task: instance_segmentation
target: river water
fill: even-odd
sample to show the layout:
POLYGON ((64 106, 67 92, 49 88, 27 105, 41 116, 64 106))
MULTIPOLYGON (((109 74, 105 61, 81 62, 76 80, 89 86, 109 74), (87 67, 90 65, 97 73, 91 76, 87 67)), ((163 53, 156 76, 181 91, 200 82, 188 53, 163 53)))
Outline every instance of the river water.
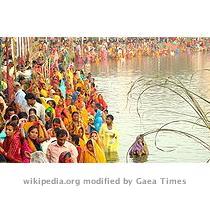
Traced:
MULTIPOLYGON (((130 146, 135 140, 136 136, 143 133, 160 127, 166 123, 176 120, 187 120, 202 123, 195 118, 182 115, 183 114, 198 116, 190 106, 179 97, 168 90, 156 87, 148 91, 142 96, 140 112, 142 117, 140 119, 137 113, 137 106, 135 100, 131 100, 126 108, 127 94, 132 84, 138 77, 143 76, 145 80, 162 80, 170 76, 178 79, 188 88, 205 98, 210 99, 210 72, 201 70, 210 68, 210 53, 203 53, 200 52, 191 54, 183 54, 172 56, 167 56, 159 58, 153 58, 149 57, 137 58, 123 62, 109 61, 98 66, 91 66, 90 70, 95 78, 98 90, 102 93, 109 106, 109 113, 115 117, 114 121, 119 129, 120 137, 120 143, 118 155, 108 155, 109 162, 126 162, 126 154, 130 146), (193 72, 195 74, 190 82, 193 72), (170 112, 171 110, 178 113, 170 112)), ((144 162, 157 163, 168 162, 172 163, 179 162, 206 162, 210 157, 210 152, 201 145, 188 137, 171 132, 162 132, 158 138, 158 146, 168 151, 161 151, 156 148, 155 143, 155 134, 147 135, 145 139, 149 149, 149 157, 138 160, 129 158, 129 162, 144 162), (169 150, 174 149, 173 152, 169 150)), ((185 131, 198 137, 210 145, 210 131, 206 128, 200 127, 184 122, 172 124, 167 127, 182 131, 185 131)), ((201 102, 202 109, 206 112, 210 111, 210 106, 201 102)))

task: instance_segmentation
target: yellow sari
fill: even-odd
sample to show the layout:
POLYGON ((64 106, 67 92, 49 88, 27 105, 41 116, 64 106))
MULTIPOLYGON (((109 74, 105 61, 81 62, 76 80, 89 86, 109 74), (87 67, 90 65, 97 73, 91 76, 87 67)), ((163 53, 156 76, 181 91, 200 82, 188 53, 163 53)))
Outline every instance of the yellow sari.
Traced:
POLYGON ((34 144, 30 138, 27 138, 28 144, 30 148, 32 151, 33 152, 37 151, 37 150, 34 144))
POLYGON ((53 118, 55 115, 55 109, 51 107, 46 101, 45 98, 41 97, 40 96, 40 101, 41 99, 42 104, 45 108, 45 110, 49 108, 50 107, 52 108, 53 118))
POLYGON ((79 143, 81 147, 85 147, 86 144, 88 140, 87 135, 86 137, 85 132, 82 137, 82 138, 79 139, 79 143))
POLYGON ((80 112, 80 115, 81 117, 85 128, 87 128, 89 120, 89 117, 87 109, 86 109, 84 106, 80 112))
POLYGON ((104 123, 101 127, 100 132, 99 130, 99 135, 102 140, 102 142, 104 146, 106 152, 116 152, 118 151, 119 141, 119 135, 118 131, 114 125, 112 125, 112 129, 110 131, 108 128, 106 123, 104 123))
POLYGON ((88 146, 85 146, 83 154, 83 162, 86 163, 106 163, 106 159, 105 155, 103 151, 99 146, 94 140, 91 140, 93 145, 94 151, 94 152, 89 151, 87 147, 88 146))
MULTIPOLYGON (((30 127, 34 125, 37 125, 37 122, 26 122, 23 127, 24 131, 27 133, 30 127)), ((38 126, 39 138, 44 138, 45 136, 43 128, 39 125, 38 126)))
POLYGON ((40 94, 46 98, 48 97, 48 91, 44 89, 41 89, 40 94))
POLYGON ((73 72, 72 71, 68 69, 67 71, 67 75, 69 79, 69 81, 72 87, 73 85, 73 72))
POLYGON ((56 105, 57 105, 60 99, 60 96, 58 95, 53 95, 53 99, 56 103, 56 105))

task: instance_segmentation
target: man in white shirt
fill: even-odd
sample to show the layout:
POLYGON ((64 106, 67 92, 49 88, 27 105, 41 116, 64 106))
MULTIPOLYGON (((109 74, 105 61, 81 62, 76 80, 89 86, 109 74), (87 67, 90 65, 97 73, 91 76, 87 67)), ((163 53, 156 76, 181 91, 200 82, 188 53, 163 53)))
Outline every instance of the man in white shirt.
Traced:
POLYGON ((76 147, 72 144, 70 142, 66 141, 68 136, 68 134, 66 130, 62 129, 58 129, 56 132, 56 136, 57 140, 48 145, 46 156, 47 154, 47 158, 50 163, 57 163, 59 162, 59 158, 61 154, 61 153, 66 152, 64 151, 70 152, 73 163, 77 163, 78 152, 76 147))
POLYGON ((41 104, 36 101, 36 96, 32 93, 28 93, 25 95, 25 99, 27 103, 26 104, 25 109, 24 111, 28 114, 29 114, 29 110, 32 108, 35 108, 37 112, 36 114, 42 121, 44 125, 45 123, 45 107, 41 104))
POLYGON ((28 104, 27 103, 25 99, 26 94, 25 93, 22 89, 21 86, 21 84, 17 82, 16 81, 14 85, 15 97, 15 103, 19 105, 21 111, 23 112, 25 109, 24 107, 28 104))

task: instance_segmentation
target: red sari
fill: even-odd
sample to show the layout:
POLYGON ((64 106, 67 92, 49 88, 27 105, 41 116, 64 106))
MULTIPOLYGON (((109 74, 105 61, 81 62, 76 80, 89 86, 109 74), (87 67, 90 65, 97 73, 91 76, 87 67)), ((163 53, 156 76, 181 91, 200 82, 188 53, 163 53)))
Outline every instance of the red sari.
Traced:
POLYGON ((95 115, 95 111, 91 106, 91 105, 87 108, 87 112, 91 115, 94 116, 95 115))
POLYGON ((108 105, 107 104, 104 100, 105 99, 98 99, 98 103, 101 105, 103 110, 107 109, 108 105))
POLYGON ((20 132, 16 131, 18 132, 15 132, 13 137, 6 137, 6 138, 3 143, 3 148, 4 150, 7 154, 6 158, 8 162, 15 163, 20 163, 22 162, 21 151, 21 143, 20 132))

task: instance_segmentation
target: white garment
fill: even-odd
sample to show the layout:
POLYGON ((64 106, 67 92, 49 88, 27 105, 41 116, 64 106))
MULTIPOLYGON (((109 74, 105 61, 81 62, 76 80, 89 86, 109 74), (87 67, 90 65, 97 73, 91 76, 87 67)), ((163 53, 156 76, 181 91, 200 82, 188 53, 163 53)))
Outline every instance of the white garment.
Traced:
POLYGON ((59 146, 57 143, 57 141, 50 143, 47 150, 47 157, 50 163, 58 163, 59 161, 59 157, 62 152, 67 151, 71 153, 71 157, 72 157, 74 163, 77 163, 78 152, 77 149, 74 145, 67 141, 65 143, 63 146, 59 146))
POLYGON ((41 104, 37 102, 33 105, 35 106, 29 106, 27 103, 25 107, 25 111, 28 115, 29 114, 29 110, 32 108, 35 108, 37 112, 37 114, 36 115, 41 119, 44 124, 45 124, 45 107, 41 104))
POLYGON ((26 95, 24 91, 21 89, 20 89, 16 92, 15 97, 15 103, 19 105, 22 112, 23 111, 26 109, 24 108, 27 104, 27 101, 25 99, 25 95, 26 95))

